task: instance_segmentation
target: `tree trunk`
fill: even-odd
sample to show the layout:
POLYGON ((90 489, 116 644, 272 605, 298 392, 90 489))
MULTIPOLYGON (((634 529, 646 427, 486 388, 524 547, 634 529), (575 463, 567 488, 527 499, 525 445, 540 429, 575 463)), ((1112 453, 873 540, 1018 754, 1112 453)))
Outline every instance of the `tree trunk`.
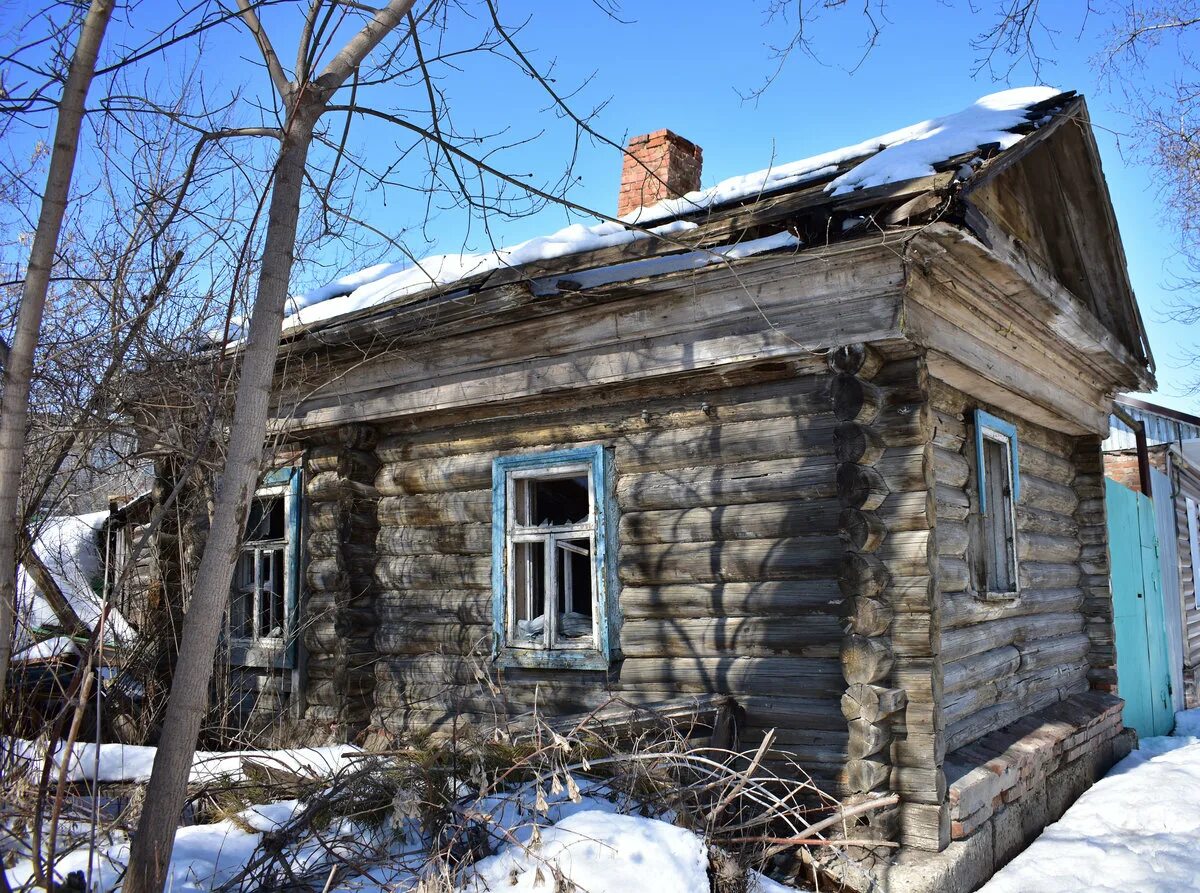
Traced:
POLYGON ((286 132, 276 167, 259 280, 247 339, 240 356, 241 369, 225 467, 218 486, 212 521, 185 621, 185 630, 163 724, 164 733, 158 748, 123 887, 125 893, 157 893, 163 886, 200 728, 207 706, 213 665, 243 527, 260 472, 274 369, 293 259, 304 174, 317 110, 301 105, 286 132))
MULTIPOLYGON (((331 97, 387 34, 406 17, 415 0, 389 0, 340 51, 316 80, 289 85, 273 49, 248 0, 239 0, 243 18, 258 42, 269 71, 290 113, 276 167, 257 291, 248 336, 241 352, 241 369, 224 471, 218 484, 212 520, 185 621, 182 642, 145 803, 133 841, 123 889, 127 893, 158 893, 163 889, 201 724, 207 705, 214 660, 244 524, 260 472, 273 378, 293 259, 306 163, 315 125, 331 97)), ((301 56, 306 52, 306 40, 301 40, 301 56)))
POLYGON ((0 708, 4 701, 15 617, 17 553, 17 529, 21 521, 20 492, 33 362, 59 236, 69 196, 86 99, 95 70, 96 59, 114 6, 113 0, 93 0, 80 31, 59 108, 48 174, 20 303, 17 324, 4 373, 4 387, 0 416, 0 708))

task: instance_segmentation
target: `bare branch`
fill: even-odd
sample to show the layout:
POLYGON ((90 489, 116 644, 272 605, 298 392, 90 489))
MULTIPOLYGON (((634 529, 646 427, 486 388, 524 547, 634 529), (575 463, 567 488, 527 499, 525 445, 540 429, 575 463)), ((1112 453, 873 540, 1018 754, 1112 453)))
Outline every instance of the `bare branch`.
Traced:
POLYGON ((292 86, 282 67, 277 54, 256 13, 250 0, 237 0, 241 17, 258 45, 271 79, 280 97, 286 102, 290 99, 292 86))
POLYGON ((363 61, 385 36, 396 27, 403 18, 408 15, 415 4, 415 0, 390 0, 386 7, 377 11, 363 29, 342 48, 329 63, 318 80, 330 96, 363 61))

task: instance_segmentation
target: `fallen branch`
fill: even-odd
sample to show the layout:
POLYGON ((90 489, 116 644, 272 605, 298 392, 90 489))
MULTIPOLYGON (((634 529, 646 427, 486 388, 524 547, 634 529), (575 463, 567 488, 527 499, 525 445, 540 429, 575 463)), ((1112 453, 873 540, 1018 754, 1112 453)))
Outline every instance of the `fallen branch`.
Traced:
POLYGON ((751 837, 723 838, 721 843, 753 844, 758 843, 788 846, 828 846, 832 847, 849 846, 898 848, 900 844, 893 841, 872 840, 864 839, 834 839, 818 838, 757 836, 751 837))

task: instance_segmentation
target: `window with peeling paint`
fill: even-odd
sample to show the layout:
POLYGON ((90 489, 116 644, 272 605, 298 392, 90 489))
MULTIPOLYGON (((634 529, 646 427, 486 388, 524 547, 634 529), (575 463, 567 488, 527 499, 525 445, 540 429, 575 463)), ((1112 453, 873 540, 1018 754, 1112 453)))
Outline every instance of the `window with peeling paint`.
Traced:
POLYGON ((608 526, 613 515, 605 452, 599 447, 500 457, 494 463, 493 548, 494 622, 497 655, 506 662, 527 665, 596 668, 607 666, 613 652, 613 577, 608 526))
POLYGON ((1016 507, 1020 485, 1017 432, 1014 425, 981 410, 975 410, 976 475, 979 523, 973 527, 977 540, 974 544, 976 587, 989 595, 1012 596, 1019 592, 1016 528, 1016 507))

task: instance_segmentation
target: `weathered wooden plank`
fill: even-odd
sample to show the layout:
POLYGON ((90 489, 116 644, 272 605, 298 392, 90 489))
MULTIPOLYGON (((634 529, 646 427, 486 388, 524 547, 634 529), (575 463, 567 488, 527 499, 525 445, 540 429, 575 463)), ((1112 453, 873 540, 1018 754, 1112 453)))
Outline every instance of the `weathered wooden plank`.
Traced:
POLYGON ((479 588, 490 588, 491 556, 464 556, 456 555, 434 556, 381 556, 375 568, 376 577, 381 587, 391 589, 444 589, 450 587, 479 588))
POLYGON ((1081 577, 1081 567, 1077 564, 1026 561, 1020 564, 1018 574, 1022 589, 1054 589, 1069 588, 1080 584, 1081 577))
POLYGON ((635 549, 624 550, 619 557, 619 573, 622 584, 639 585, 698 582, 727 582, 773 580, 816 580, 836 577, 843 547, 837 536, 813 536, 771 540, 745 540, 690 543, 647 544, 635 549))
POLYGON ((939 516, 937 522, 937 539, 938 555, 942 557, 965 559, 969 541, 968 525, 962 521, 951 519, 944 519, 939 516))
POLYGON ((449 491, 477 491, 490 487, 492 476, 492 466, 493 456, 480 454, 463 455, 398 463, 385 463, 379 469, 375 485, 381 496, 405 496, 417 493, 443 493, 449 491))
POLYGON ((1070 695, 1087 690, 1087 681, 1083 679, 1061 687, 1056 687, 1033 694, 1029 694, 1012 701, 1000 703, 982 709, 947 727, 946 733, 947 747, 951 750, 955 750, 991 731, 1014 721, 1020 717, 1044 708, 1070 695))
POLYGON ((585 415, 568 395, 543 400, 540 405, 524 405, 520 415, 466 420, 448 427, 421 426, 381 440, 377 452, 384 462, 401 462, 463 454, 504 452, 601 439, 623 440, 683 429, 704 429, 714 425, 731 425, 750 421, 795 418, 797 426, 824 425, 829 418, 827 394, 829 375, 820 368, 815 375, 801 363, 791 361, 757 365, 718 374, 708 373, 647 383, 618 385, 594 396, 585 415))
POLYGON ((1042 534, 1070 537, 1080 540, 1080 526, 1073 516, 1038 510, 1025 505, 1018 505, 1016 509, 1017 527, 1021 533, 1042 534))
POLYGON ((841 509, 837 501, 769 501, 716 506, 623 513, 620 523, 620 540, 622 545, 657 543, 711 541, 739 539, 780 538, 831 532, 836 526, 841 509))
POLYGON ((1099 384, 1078 364, 1061 355, 1053 356, 1047 350, 1057 339, 1046 334, 1042 323, 1012 312, 1011 301, 996 301, 991 306, 984 296, 995 289, 975 271, 946 257, 946 262, 953 265, 953 274, 935 281, 923 275, 913 276, 906 321, 915 340, 952 359, 959 368, 974 372, 971 380, 959 379, 952 368, 931 357, 931 372, 937 377, 995 404, 1006 405, 1020 417, 1076 434, 1097 429, 1097 411, 1102 402, 1099 384), (988 383, 1001 387, 1010 397, 997 390, 986 393, 988 383))
POLYGON ((1018 558, 1022 561, 1070 563, 1078 562, 1080 557, 1080 544, 1077 537, 1038 533, 1020 533, 1017 538, 1018 558))
POLYGON ((625 620, 620 629, 621 649, 626 658, 652 658, 657 656, 684 659, 699 657, 764 657, 789 655, 836 659, 840 652, 842 631, 836 617, 812 615, 797 619, 745 617, 688 619, 678 618, 658 618, 643 620, 625 620))
POLYGON ((910 577, 897 577, 892 579, 886 588, 886 596, 896 612, 930 613, 935 605, 932 578, 926 574, 910 577))
POLYGON ((492 630, 490 623, 469 624, 448 622, 437 620, 430 622, 399 621, 390 618, 376 630, 374 640, 379 654, 388 656, 417 655, 430 653, 451 654, 490 653, 492 630))
POLYGON ((377 512, 380 525, 403 526, 427 526, 458 523, 491 523, 492 493, 490 488, 484 489, 443 493, 427 493, 399 496, 383 496, 378 502, 377 512))
POLYGON ((351 511, 335 502, 306 502, 308 530, 312 532, 334 531, 343 526, 355 532, 368 531, 377 529, 379 525, 373 513, 365 511, 351 511))
MULTIPOLYGON (((856 289, 851 280, 874 282, 883 277, 895 288, 903 279, 888 248, 899 235, 891 233, 877 240, 857 240, 852 249, 842 243, 737 264, 736 272, 717 265, 701 274, 691 270, 592 289, 586 294, 561 293, 551 296, 532 295, 527 287, 511 288, 514 283, 522 286, 536 274, 537 264, 481 276, 476 284, 492 286, 468 297, 438 294, 407 298, 390 308, 372 308, 364 313, 365 319, 344 318, 324 330, 321 341, 356 342, 393 341, 401 334, 410 342, 446 340, 448 316, 457 311, 466 322, 454 334, 469 334, 476 329, 491 330, 498 312, 505 312, 510 319, 499 335, 516 328, 515 337, 503 339, 502 347, 510 348, 542 329, 562 329, 575 320, 579 326, 595 326, 596 316, 613 315, 621 317, 627 331, 638 321, 635 312, 651 295, 665 304, 663 293, 676 298, 695 295, 701 307, 726 291, 755 288, 777 280, 804 279, 814 301, 856 289), (850 255, 877 274, 875 279, 851 268, 850 255), (439 327, 430 326, 431 313, 443 321, 439 327)), ((637 258, 679 252, 679 245, 666 245, 656 240, 638 240, 590 254, 556 259, 542 267, 566 276, 583 265, 603 267, 637 258)), ((673 242, 691 241, 713 230, 710 222, 697 229, 671 237, 673 242)), ((588 333, 594 339, 606 334, 604 329, 592 328, 588 333)), ((725 242, 737 231, 726 231, 725 242)), ((656 321, 642 320, 643 327, 656 321)), ((798 192, 788 200, 796 202, 798 192)))
POLYGON ((716 692, 734 694, 745 691, 761 695, 783 695, 797 697, 827 696, 834 699, 839 698, 846 685, 837 660, 806 658, 762 658, 723 657, 719 658, 699 658, 681 661, 649 658, 623 660, 617 676, 622 688, 656 685, 674 686, 683 691, 716 692))
POLYGON ((970 467, 966 459, 959 453, 935 446, 932 451, 934 462, 934 471, 938 484, 956 489, 961 489, 965 487, 970 475, 970 467))
POLYGON ((980 653, 1008 644, 1020 644, 1083 631, 1083 618, 1076 612, 1063 612, 1009 617, 979 622, 943 632, 941 640, 942 651, 941 656, 947 663, 980 653))
POLYGON ((971 575, 969 566, 964 559, 945 556, 938 556, 938 588, 943 593, 959 592, 966 590, 970 587, 971 575))
POLYGON ((968 593, 945 593, 941 607, 941 617, 944 628, 951 629, 975 623, 1023 615, 1032 615, 1055 612, 1072 613, 1083 604, 1083 592, 1076 587, 1056 590, 1026 590, 1019 599, 1008 601, 988 601, 968 593))
MULTIPOLYGON (((436 353, 412 352, 408 358, 410 369, 392 384, 365 393, 316 396, 297 405, 291 423, 295 430, 338 425, 349 419, 367 421, 502 402, 590 385, 595 386, 668 374, 789 357, 824 345, 829 339, 830 325, 816 303, 794 302, 796 283, 788 283, 786 304, 772 314, 772 326, 766 328, 751 306, 725 314, 692 309, 687 352, 680 352, 680 332, 640 340, 636 351, 628 347, 634 331, 587 338, 585 325, 573 326, 590 343, 582 349, 560 334, 552 336, 544 330, 526 338, 544 351, 540 356, 489 367, 474 357, 491 350, 490 339, 480 338, 459 346, 442 345, 436 353), (430 369, 439 365, 437 353, 456 356, 460 362, 440 378, 430 369), (398 388, 410 376, 415 383, 398 388), (473 367, 479 369, 476 378, 468 375, 473 367)), ((895 336, 896 295, 847 297, 843 293, 837 319, 838 333, 876 340, 895 336)), ((603 323, 611 328, 617 324, 610 314, 603 323)), ((508 328, 492 329, 509 335, 508 328)), ((644 315, 644 302, 637 311, 644 315)))
POLYGON ((492 618, 492 595, 489 589, 458 588, 441 590, 435 589, 381 590, 374 593, 371 603, 381 625, 410 621, 417 622, 437 622, 449 624, 479 624, 490 623, 492 618))
POLYGON ((766 581, 723 583, 695 583, 654 586, 623 586, 620 595, 621 608, 626 619, 657 617, 725 617, 806 614, 814 613, 835 616, 841 612, 843 598, 835 580, 818 580, 814 581, 766 581))
POLYGON ((447 526, 429 527, 403 526, 387 526, 379 531, 376 547, 380 555, 437 555, 452 554, 475 555, 491 555, 491 525, 482 523, 458 523, 447 526))
POLYGON ((947 699, 944 708, 947 725, 952 726, 966 721, 973 715, 994 705, 1009 702, 1020 702, 1051 691, 1060 692, 1064 698, 1067 692, 1083 690, 1088 666, 1085 649, 1072 659, 1004 677, 972 687, 947 699))
POLYGON ((835 462, 831 455, 812 459, 733 463, 720 467, 707 467, 670 472, 619 476, 617 491, 618 504, 626 511, 661 509, 689 509, 697 506, 753 503, 777 499, 827 500, 835 496, 835 462))
POLYGON ((1033 475, 1022 475, 1021 486, 1021 504, 1032 508, 1067 516, 1073 515, 1078 505, 1078 498, 1071 487, 1046 480, 1033 475))

